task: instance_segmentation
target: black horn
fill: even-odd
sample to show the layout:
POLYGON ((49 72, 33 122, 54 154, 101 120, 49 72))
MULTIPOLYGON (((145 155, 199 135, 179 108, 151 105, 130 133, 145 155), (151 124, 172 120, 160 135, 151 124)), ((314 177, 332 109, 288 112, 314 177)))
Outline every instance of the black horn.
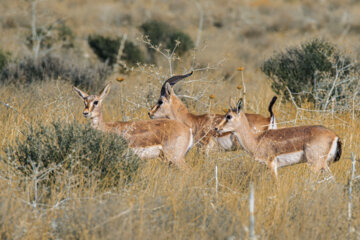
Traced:
POLYGON ((183 75, 177 75, 170 78, 166 80, 162 86, 161 91, 161 96, 164 96, 165 94, 165 87, 166 83, 169 83, 171 87, 172 86, 175 85, 177 82, 183 79, 192 75, 193 71, 190 72, 190 73, 183 75))

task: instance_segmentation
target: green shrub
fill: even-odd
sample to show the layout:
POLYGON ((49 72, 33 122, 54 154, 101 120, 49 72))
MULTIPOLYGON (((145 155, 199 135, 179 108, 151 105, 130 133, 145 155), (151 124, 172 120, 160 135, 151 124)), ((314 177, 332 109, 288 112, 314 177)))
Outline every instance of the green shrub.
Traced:
POLYGON ((5 65, 0 73, 0 83, 5 84, 13 83, 14 84, 29 84, 36 81, 43 81, 51 79, 61 79, 66 81, 70 81, 73 85, 81 87, 90 90, 98 89, 102 87, 105 80, 111 72, 111 69, 105 65, 101 64, 91 66, 78 64, 78 63, 71 60, 63 60, 57 57, 49 55, 42 57, 36 61, 32 58, 28 57, 17 61, 10 62, 5 65))
POLYGON ((176 40, 180 42, 180 44, 176 50, 176 53, 181 56, 182 55, 195 46, 190 36, 183 32, 174 28, 166 23, 154 20, 143 23, 140 27, 140 30, 147 36, 153 45, 157 46, 161 44, 163 46, 171 51, 175 48, 176 44, 176 40))
POLYGON ((133 43, 129 41, 126 41, 125 44, 123 53, 121 59, 125 61, 131 66, 133 66, 137 64, 138 63, 142 63, 145 61, 144 58, 143 52, 141 51, 139 47, 138 47, 133 43))
MULTIPOLYGON (((82 126, 75 122, 68 124, 57 121, 48 126, 30 127, 24 135, 16 140, 16 144, 9 146, 5 149, 7 158, 2 160, 8 164, 15 165, 20 172, 26 176, 33 176, 35 168, 39 173, 51 168, 71 171, 75 175, 85 175, 85 177, 94 176, 105 184, 116 185, 121 179, 130 180, 137 170, 140 162, 138 158, 128 149, 126 141, 117 135, 105 133, 93 129, 88 125, 82 126)), ((56 170, 50 174, 50 179, 54 175, 56 170)))
MULTIPOLYGON (((283 94, 286 100, 290 100, 290 95, 287 88, 292 92, 296 102, 300 103, 304 101, 309 101, 315 103, 320 102, 323 106, 328 104, 328 97, 334 97, 340 100, 344 97, 345 92, 339 94, 345 87, 341 85, 337 85, 336 89, 332 89, 333 81, 336 77, 340 80, 351 77, 358 69, 357 65, 349 57, 341 55, 334 45, 322 40, 316 39, 305 43, 298 47, 289 48, 285 52, 279 53, 264 62, 261 69, 272 81, 271 86, 274 91, 278 94, 283 94)), ((350 89, 348 85, 346 88, 350 89)))
POLYGON ((0 71, 2 70, 9 60, 10 56, 10 54, 6 52, 4 52, 1 48, 0 51, 0 71))
MULTIPOLYGON (((121 42, 121 38, 114 38, 106 37, 99 35, 90 35, 88 38, 88 43, 91 48, 101 61, 106 62, 111 66, 115 64, 117 56, 121 42)), ((144 56, 142 52, 139 47, 138 47, 133 43, 127 40, 125 43, 124 49, 121 58, 123 60, 132 66, 136 65, 138 63, 144 63, 144 56)))

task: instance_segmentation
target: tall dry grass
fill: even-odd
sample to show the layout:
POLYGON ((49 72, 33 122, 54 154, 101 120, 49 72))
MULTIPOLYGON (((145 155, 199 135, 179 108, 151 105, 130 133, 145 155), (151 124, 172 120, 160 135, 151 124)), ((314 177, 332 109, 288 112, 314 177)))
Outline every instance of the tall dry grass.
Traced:
MULTIPOLYGON (((344 144, 344 150, 341 161, 330 166, 337 181, 321 181, 325 176, 316 176, 303 164, 280 169, 279 174, 279 186, 274 182, 268 169, 255 161, 243 151, 233 152, 214 151, 207 157, 193 148, 187 156, 187 161, 192 168, 187 174, 156 159, 146 161, 130 184, 124 184, 111 189, 100 189, 94 184, 85 184, 85 177, 80 175, 59 174, 51 194, 47 195, 39 189, 41 204, 34 206, 35 183, 31 178, 25 179, 15 174, 6 166, 2 164, 0 185, 1 223, 0 231, 3 238, 24 238, 29 239, 52 238, 112 239, 116 238, 155 239, 190 239, 247 238, 249 221, 248 198, 250 181, 255 183, 255 232, 260 239, 274 238, 279 239, 325 239, 342 238, 347 236, 347 182, 350 172, 350 152, 360 155, 357 148, 360 138, 358 132, 358 122, 351 119, 351 114, 324 114, 308 112, 299 114, 296 124, 322 124, 336 131, 340 136, 344 144), (214 166, 218 167, 219 190, 215 192, 214 166), (77 186, 72 186, 70 179, 75 179, 84 183, 77 186)), ((26 122, 33 123, 50 123, 52 119, 59 119, 66 122, 75 119, 84 122, 81 116, 82 103, 72 91, 70 85, 56 81, 35 83, 25 88, 10 87, 1 89, 0 95, 19 112, 1 106, 1 144, 3 148, 13 142, 26 126, 26 122)), ((121 119, 120 111, 129 119, 145 119, 145 108, 139 108, 133 113, 134 106, 121 100, 126 96, 128 102, 137 101, 139 92, 127 90, 125 96, 119 97, 119 93, 129 82, 116 83, 104 106, 105 119, 121 119)), ((274 106, 279 126, 293 125, 297 110, 290 104, 278 103, 274 106)), ((353 228, 359 230, 359 184, 355 182, 353 204, 353 228)), ((260 106, 260 113, 266 114, 266 99, 257 98, 260 106)), ((219 111, 227 105, 223 103, 215 107, 214 111, 219 111)), ((357 231, 351 236, 357 239, 357 231)))

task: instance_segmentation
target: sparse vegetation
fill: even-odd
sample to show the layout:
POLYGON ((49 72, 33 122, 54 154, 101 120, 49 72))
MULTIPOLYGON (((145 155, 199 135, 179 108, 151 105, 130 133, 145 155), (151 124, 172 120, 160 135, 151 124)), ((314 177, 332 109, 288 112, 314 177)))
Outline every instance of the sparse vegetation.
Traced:
POLYGON ((91 66, 78 64, 71 61, 66 61, 57 57, 48 55, 41 58, 36 61, 32 58, 28 57, 15 61, 9 62, 5 65, 0 73, 0 83, 5 84, 29 84, 38 81, 44 81, 52 79, 57 79, 63 81, 68 81, 77 86, 87 89, 98 89, 103 87, 104 81, 111 71, 107 66, 100 64, 91 66))
MULTIPOLYGON (((121 38, 114 38, 106 37, 99 35, 90 35, 88 38, 88 43, 91 48, 101 61, 106 62, 111 66, 116 63, 117 56, 121 42, 121 38)), ((144 63, 144 57, 142 52, 140 48, 130 41, 126 40, 123 52, 121 59, 127 62, 130 66, 134 66, 138 63, 144 63)))

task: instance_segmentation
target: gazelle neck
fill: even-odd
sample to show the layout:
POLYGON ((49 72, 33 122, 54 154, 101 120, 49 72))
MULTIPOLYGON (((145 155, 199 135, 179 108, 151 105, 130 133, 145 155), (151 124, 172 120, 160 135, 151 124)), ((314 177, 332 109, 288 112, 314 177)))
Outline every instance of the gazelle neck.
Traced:
POLYGON ((247 119, 244 113, 242 112, 241 111, 240 115, 237 120, 238 123, 235 131, 234 132, 235 135, 238 139, 245 149, 254 154, 257 148, 259 136, 255 135, 251 130, 251 128, 247 119))
POLYGON ((190 127, 193 127, 194 123, 194 115, 191 113, 189 111, 185 105, 179 98, 176 97, 172 99, 174 102, 172 112, 174 119, 175 120, 179 121, 190 127))
POLYGON ((105 130, 105 123, 103 119, 103 115, 101 111, 100 110, 99 114, 98 114, 90 119, 91 125, 92 128, 103 131, 105 130))

